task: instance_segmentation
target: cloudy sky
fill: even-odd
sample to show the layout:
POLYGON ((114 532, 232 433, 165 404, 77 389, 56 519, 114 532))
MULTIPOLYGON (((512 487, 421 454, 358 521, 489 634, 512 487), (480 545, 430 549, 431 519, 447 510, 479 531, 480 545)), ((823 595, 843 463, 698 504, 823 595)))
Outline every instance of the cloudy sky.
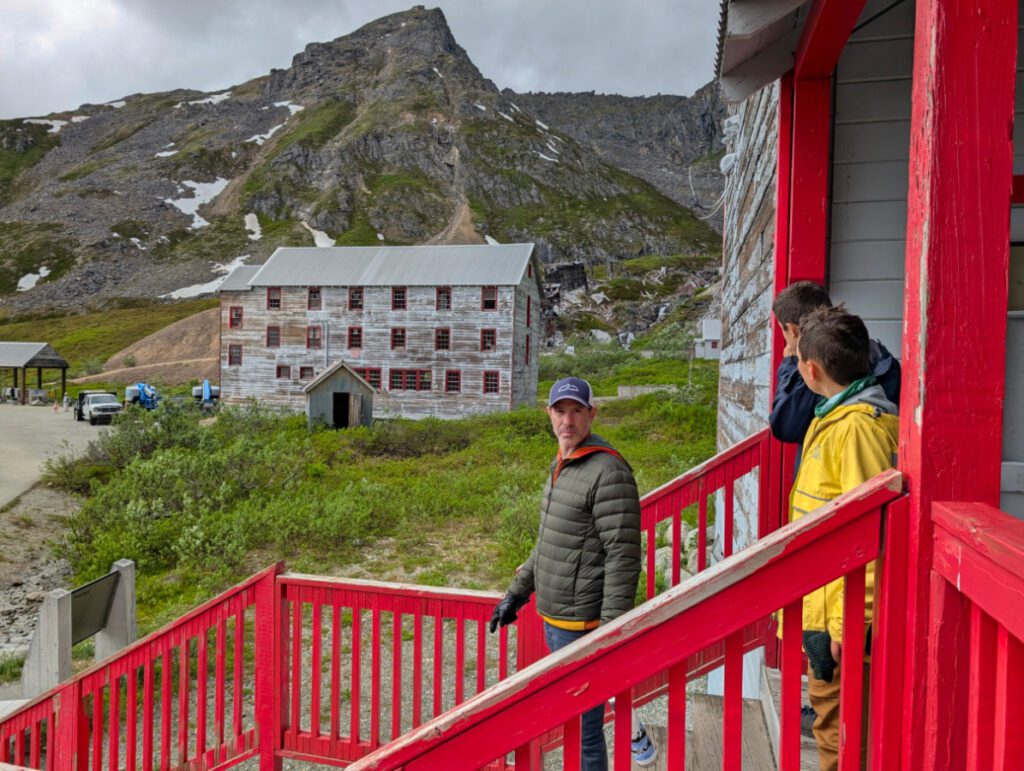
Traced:
MULTIPOLYGON (((117 99, 128 94, 186 88, 212 92, 286 66, 307 43, 337 38, 380 16, 410 8, 415 1, 365 0, 65 0, 0 0, 0 118, 29 117, 117 99)), ((484 74, 499 86, 521 91, 537 90, 592 91, 630 95, 689 94, 712 78, 718 7, 718 0, 435 0, 445 13, 456 38, 484 74)))

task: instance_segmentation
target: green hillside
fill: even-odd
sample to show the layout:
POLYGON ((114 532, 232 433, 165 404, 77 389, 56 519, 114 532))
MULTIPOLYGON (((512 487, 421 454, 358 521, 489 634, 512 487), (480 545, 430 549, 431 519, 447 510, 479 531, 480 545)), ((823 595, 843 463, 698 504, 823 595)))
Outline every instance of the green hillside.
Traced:
POLYGON ((218 305, 216 298, 172 302, 145 301, 118 308, 78 315, 59 315, 0 323, 0 341, 47 342, 70 363, 69 377, 85 374, 125 347, 179 320, 218 305))
MULTIPOLYGON (((191 411, 129 412, 111 431, 102 433, 84 455, 51 463, 46 482, 86 498, 79 513, 72 515, 60 551, 70 559, 79 581, 104 573, 113 559, 129 557, 140 567, 139 610, 142 630, 150 630, 197 602, 272 561, 285 558, 292 569, 314 573, 371 574, 376 578, 468 587, 500 588, 528 553, 536 531, 539 496, 555 446, 545 413, 538 408, 453 421, 382 421, 369 428, 308 432, 304 416, 283 416, 252 408, 224 410, 213 425, 200 425, 200 415, 191 411)), ((642 492, 652 489, 714 454, 717 368, 708 361, 694 368, 690 387, 675 361, 630 357, 607 363, 594 379, 598 393, 609 390, 612 379, 646 382, 659 374, 683 387, 675 394, 658 394, 602 405, 594 429, 614 443, 633 465, 642 492)))

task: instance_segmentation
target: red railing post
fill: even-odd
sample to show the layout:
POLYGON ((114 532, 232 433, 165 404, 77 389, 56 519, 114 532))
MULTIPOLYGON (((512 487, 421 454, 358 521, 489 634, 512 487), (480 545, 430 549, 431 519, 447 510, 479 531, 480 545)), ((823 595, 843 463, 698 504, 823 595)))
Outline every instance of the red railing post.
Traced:
POLYGON ((280 701, 282 694, 277 686, 280 667, 281 602, 277 584, 277 576, 283 569, 283 564, 279 563, 277 571, 262 578, 255 588, 255 687, 257 739, 260 771, 280 771, 283 765, 278 754, 281 745, 282 727, 280 723, 280 701))
POLYGON ((56 741, 52 744, 54 751, 54 767, 60 769, 79 769, 81 759, 77 757, 78 749, 78 736, 79 728, 78 724, 81 718, 79 698, 80 686, 79 681, 74 681, 61 687, 57 695, 58 704, 57 709, 56 741))

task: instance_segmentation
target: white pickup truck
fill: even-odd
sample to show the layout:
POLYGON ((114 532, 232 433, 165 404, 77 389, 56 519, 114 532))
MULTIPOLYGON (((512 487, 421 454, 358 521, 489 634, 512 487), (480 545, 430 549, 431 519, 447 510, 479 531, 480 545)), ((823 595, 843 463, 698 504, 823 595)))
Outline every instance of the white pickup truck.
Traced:
POLYGON ((77 420, 88 420, 91 425, 95 425, 99 422, 111 422, 114 415, 120 414, 124 408, 114 394, 106 393, 89 393, 81 396, 76 415, 77 420))

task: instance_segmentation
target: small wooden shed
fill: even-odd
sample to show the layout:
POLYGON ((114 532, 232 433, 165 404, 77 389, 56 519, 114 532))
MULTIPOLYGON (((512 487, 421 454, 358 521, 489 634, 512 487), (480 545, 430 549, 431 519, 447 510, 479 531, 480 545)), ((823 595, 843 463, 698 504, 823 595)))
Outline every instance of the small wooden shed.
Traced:
POLYGON ((306 415, 311 427, 320 422, 334 428, 345 428, 360 425, 370 426, 372 422, 373 395, 378 391, 368 383, 347 364, 342 360, 328 368, 303 388, 306 398, 306 415))

